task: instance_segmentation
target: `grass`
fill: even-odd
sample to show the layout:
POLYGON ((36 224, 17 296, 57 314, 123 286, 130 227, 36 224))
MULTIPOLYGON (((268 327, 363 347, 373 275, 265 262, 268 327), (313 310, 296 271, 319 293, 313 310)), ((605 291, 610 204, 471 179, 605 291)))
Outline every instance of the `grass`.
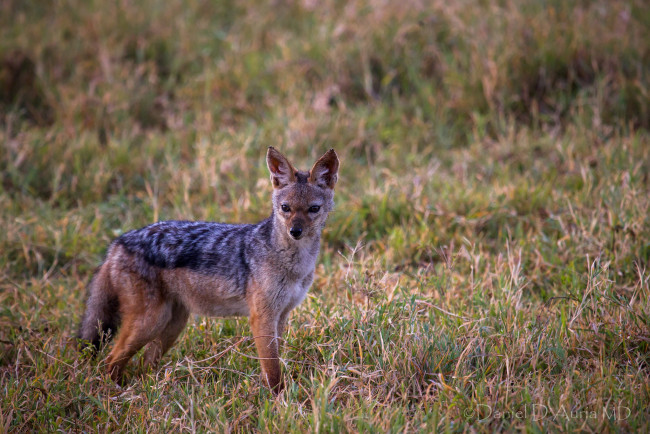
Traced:
POLYGON ((650 14, 643 1, 380 2, 369 0, 346 2, 200 2, 189 0, 122 2, 73 1, 45 2, 9 0, 0 5, 0 224, 0 431, 233 431, 396 432, 525 430, 530 431, 647 431, 650 405, 650 183, 650 14), (143 371, 131 363, 127 387, 121 389, 106 378, 101 360, 77 354, 71 341, 82 312, 85 288, 111 239, 127 230, 162 219, 203 219, 251 223, 268 215, 270 190, 263 154, 273 144, 304 168, 329 147, 337 149, 342 162, 334 212, 330 215, 314 284, 307 299, 292 314, 283 352, 287 391, 277 400, 259 383, 259 368, 246 319, 194 319, 157 370, 143 371))

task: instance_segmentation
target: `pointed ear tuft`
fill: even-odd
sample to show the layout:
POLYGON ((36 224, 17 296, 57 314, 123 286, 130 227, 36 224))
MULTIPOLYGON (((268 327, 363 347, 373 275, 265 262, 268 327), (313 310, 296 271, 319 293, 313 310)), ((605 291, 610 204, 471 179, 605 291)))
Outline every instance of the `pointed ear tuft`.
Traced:
POLYGON ((271 175, 270 176, 273 187, 277 189, 282 188, 295 181, 295 169, 283 155, 272 147, 269 147, 267 153, 267 165, 271 175))
POLYGON ((337 181, 338 177, 339 161, 336 153, 333 148, 331 149, 323 155, 314 165, 310 171, 309 183, 310 182, 324 188, 333 189, 337 181))

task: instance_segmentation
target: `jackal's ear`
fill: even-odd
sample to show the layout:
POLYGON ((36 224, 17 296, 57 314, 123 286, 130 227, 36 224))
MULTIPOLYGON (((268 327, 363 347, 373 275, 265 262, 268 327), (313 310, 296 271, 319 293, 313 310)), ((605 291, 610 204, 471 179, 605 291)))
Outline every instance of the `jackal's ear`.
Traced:
POLYGON ((295 182, 295 169, 283 155, 272 147, 269 147, 267 154, 267 165, 271 174, 271 179, 273 187, 277 189, 282 188, 291 183, 295 182))
POLYGON ((336 153, 333 148, 331 149, 321 157, 319 159, 314 165, 310 171, 309 182, 325 188, 333 189, 337 181, 338 177, 339 161, 336 153))

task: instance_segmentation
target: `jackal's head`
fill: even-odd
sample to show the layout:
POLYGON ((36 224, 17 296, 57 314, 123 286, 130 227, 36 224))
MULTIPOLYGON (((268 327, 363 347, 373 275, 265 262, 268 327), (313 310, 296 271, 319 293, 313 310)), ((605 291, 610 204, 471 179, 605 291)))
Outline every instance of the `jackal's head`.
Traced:
POLYGON ((271 176, 271 180, 274 188, 273 197, 273 213, 277 223, 286 230, 287 235, 296 240, 303 238, 311 238, 319 236, 328 214, 333 208, 334 187, 338 176, 339 161, 335 151, 331 149, 322 156, 313 166, 310 171, 297 171, 284 156, 272 147, 268 147, 267 163, 271 176))

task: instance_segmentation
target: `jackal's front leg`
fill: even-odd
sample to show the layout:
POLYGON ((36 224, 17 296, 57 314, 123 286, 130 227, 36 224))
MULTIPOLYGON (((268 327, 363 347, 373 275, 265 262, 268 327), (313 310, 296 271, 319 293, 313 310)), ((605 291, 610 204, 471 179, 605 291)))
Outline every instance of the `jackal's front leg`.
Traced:
POLYGON ((267 308, 261 308, 251 311, 250 322, 251 330, 254 337, 259 357, 262 370, 262 377, 267 386, 275 393, 279 393, 283 389, 281 368, 279 358, 277 330, 277 319, 271 310, 267 308))
POLYGON ((278 329, 278 336, 280 339, 282 344, 283 341, 284 343, 284 335, 286 331, 289 317, 291 310, 292 309, 286 309, 279 317, 277 329, 278 329))

